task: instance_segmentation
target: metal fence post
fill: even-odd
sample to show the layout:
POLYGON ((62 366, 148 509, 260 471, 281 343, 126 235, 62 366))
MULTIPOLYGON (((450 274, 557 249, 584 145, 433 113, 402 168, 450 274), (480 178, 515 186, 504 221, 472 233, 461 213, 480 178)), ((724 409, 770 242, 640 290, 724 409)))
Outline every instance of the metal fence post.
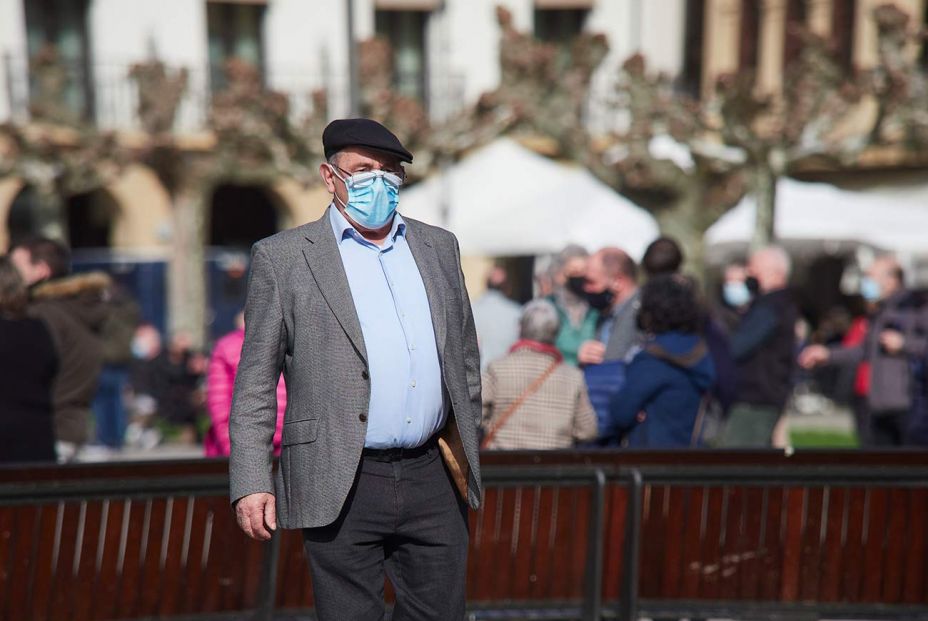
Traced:
POLYGON ((272 538, 266 545, 266 551, 263 559, 257 604, 254 621, 272 621, 275 605, 278 568, 281 549, 282 533, 279 527, 273 534, 272 538))
POLYGON ((601 617, 602 599, 602 582, 605 529, 604 525, 606 476, 602 468, 597 468, 594 473, 594 485, 592 491, 592 503, 588 533, 587 565, 585 571, 585 591, 583 615, 584 621, 599 621, 601 617))
POLYGON ((629 474, 630 484, 626 518, 623 582, 621 586, 620 614, 619 618, 623 621, 636 621, 638 616, 639 558, 643 502, 643 478, 639 469, 632 469, 629 474))

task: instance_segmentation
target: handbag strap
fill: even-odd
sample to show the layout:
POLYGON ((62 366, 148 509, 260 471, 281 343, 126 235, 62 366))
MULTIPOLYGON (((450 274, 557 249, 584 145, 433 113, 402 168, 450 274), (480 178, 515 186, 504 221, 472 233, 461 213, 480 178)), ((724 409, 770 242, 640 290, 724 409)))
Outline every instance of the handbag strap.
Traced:
POLYGON ((481 449, 486 449, 498 432, 525 401, 529 397, 535 393, 560 364, 560 360, 554 360, 545 371, 530 384, 519 396, 500 416, 481 442, 481 449))

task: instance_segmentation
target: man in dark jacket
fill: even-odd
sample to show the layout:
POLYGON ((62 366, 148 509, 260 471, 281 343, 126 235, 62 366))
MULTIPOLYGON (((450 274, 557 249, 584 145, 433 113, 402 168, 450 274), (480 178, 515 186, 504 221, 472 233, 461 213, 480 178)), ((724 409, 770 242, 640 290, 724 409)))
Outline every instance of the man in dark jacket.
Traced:
POLYGON ((928 310, 919 297, 905 288, 903 270, 892 256, 884 256, 876 259, 871 265, 861 283, 861 294, 876 305, 865 340, 858 346, 846 348, 827 348, 821 345, 808 346, 800 355, 800 364, 806 368, 829 364, 856 366, 863 363, 869 382, 865 419, 869 422, 861 427, 870 434, 861 439, 865 445, 886 446, 906 444, 906 427, 913 404, 913 380, 912 363, 923 359, 928 349, 928 310))
POLYGON ((749 288, 753 290, 755 296, 743 320, 731 337, 731 352, 737 366, 737 379, 735 401, 730 410, 728 419, 719 439, 719 445, 727 447, 761 447, 770 445, 773 431, 782 413, 791 391, 796 339, 795 326, 799 316, 797 307, 787 287, 791 269, 790 257, 782 248, 771 246, 755 252, 751 257, 747 268, 749 288))
POLYGON ((104 292, 112 283, 107 275, 100 273, 70 275, 70 263, 68 250, 61 243, 45 238, 35 238, 19 244, 11 251, 11 259, 30 288, 29 315, 45 320, 59 355, 59 371, 53 393, 53 404, 57 445, 60 461, 72 461, 89 439, 92 401, 97 389, 98 379, 103 363, 103 345, 99 332, 107 316, 104 292))

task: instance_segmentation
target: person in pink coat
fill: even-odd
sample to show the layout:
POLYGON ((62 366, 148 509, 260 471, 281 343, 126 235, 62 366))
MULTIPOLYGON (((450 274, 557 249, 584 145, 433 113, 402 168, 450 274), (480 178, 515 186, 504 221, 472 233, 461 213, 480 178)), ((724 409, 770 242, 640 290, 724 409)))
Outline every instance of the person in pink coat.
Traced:
MULTIPOLYGON (((207 377, 206 402, 211 424, 204 439, 205 456, 210 457, 227 457, 230 453, 229 422, 234 384, 245 334, 243 314, 239 314, 236 320, 237 328, 219 339, 215 344, 208 368, 207 377)), ((287 396, 283 376, 281 376, 277 389, 277 424, 273 442, 275 455, 280 455, 282 429, 287 396)))

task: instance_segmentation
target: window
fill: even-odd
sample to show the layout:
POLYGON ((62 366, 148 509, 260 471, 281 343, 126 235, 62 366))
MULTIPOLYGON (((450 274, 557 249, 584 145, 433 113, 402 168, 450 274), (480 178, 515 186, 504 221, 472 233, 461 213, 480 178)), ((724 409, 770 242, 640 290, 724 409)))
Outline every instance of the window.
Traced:
POLYGON ((703 57, 703 42, 705 11, 705 0, 688 0, 686 6, 686 19, 684 37, 684 54, 682 71, 678 83, 680 91, 696 99, 700 99, 703 57))
POLYGON ((788 67, 799 59, 803 45, 802 34, 807 27, 806 0, 789 0, 787 4, 786 17, 784 49, 784 67, 788 67))
POLYGON ((758 63, 758 53, 761 12, 760 2, 756 0, 742 0, 741 31, 739 58, 739 71, 756 71, 758 63))
POLYGON ((427 90, 427 71, 425 41, 425 31, 428 11, 410 11, 376 10, 375 15, 375 24, 376 34, 389 42, 393 51, 394 88, 400 94, 425 103, 427 90))
POLYGON ((212 2, 208 2, 207 9, 208 44, 210 77, 213 90, 221 90, 226 84, 225 68, 226 62, 234 58, 241 60, 250 64, 263 74, 263 43, 261 32, 265 9, 264 5, 212 2))
POLYGON ((833 0, 832 11, 832 33, 833 45, 838 54, 838 60, 847 71, 851 71, 853 67, 853 56, 856 22, 856 0, 833 0))
POLYGON ((93 96, 86 22, 87 0, 24 0, 27 37, 27 47, 30 65, 30 99, 34 109, 36 103, 46 113, 54 117, 66 116, 87 120, 93 117, 93 96), (43 69, 34 63, 38 56, 51 48, 57 53, 57 66, 43 69), (53 95, 54 101, 41 101, 53 95))
POLYGON ((536 9, 534 11, 534 34, 537 39, 547 42, 561 44, 568 44, 582 33, 589 11, 588 9, 536 9))

